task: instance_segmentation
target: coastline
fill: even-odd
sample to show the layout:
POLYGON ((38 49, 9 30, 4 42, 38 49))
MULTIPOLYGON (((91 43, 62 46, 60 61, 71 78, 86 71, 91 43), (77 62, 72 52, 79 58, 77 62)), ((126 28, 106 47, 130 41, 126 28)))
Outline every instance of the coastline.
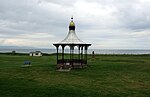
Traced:
MULTIPOLYGON (((150 54, 150 50, 148 49, 143 50, 145 49, 89 49, 88 52, 88 54, 92 54, 92 50, 93 52, 94 50, 95 54, 136 54, 134 55, 139 54, 150 54)), ((17 53, 24 53, 29 54, 31 52, 37 51, 41 51, 42 53, 51 54, 56 53, 56 50, 54 49, 0 49, 0 53, 12 53, 10 52, 15 51, 17 53)), ((67 49, 66 48, 65 53, 69 53, 69 50, 67 49)), ((78 50, 77 52, 76 48, 74 53, 78 54, 78 50)), ((61 50, 59 50, 59 53, 61 53, 61 50)))

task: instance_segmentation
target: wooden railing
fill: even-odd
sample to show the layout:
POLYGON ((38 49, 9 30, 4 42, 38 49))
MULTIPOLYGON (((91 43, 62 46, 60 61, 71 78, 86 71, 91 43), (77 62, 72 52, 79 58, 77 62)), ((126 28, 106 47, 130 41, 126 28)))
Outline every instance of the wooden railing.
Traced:
POLYGON ((87 60, 74 59, 70 60, 71 59, 66 59, 62 60, 63 59, 57 61, 59 62, 56 63, 61 64, 71 65, 76 64, 87 64, 87 60))

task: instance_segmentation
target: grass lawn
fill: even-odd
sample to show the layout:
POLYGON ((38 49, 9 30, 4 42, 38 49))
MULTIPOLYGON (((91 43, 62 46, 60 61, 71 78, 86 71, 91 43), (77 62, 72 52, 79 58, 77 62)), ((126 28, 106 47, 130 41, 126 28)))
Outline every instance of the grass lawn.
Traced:
POLYGON ((150 55, 96 55, 95 58, 88 56, 88 61, 89 67, 82 69, 75 69, 68 72, 59 72, 55 70, 56 56, 54 55, 38 57, 30 57, 27 55, 10 55, 0 54, 0 97, 150 97, 150 55), (21 66, 25 60, 30 60, 33 66, 25 68, 21 68, 21 66))

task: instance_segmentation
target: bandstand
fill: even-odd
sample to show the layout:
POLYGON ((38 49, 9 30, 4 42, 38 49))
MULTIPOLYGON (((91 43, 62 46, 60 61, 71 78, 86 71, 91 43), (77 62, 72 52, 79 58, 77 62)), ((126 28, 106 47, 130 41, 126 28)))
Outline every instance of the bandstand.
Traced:
POLYGON ((57 55, 57 69, 66 69, 79 68, 83 68, 87 66, 87 51, 89 46, 91 46, 91 44, 85 43, 78 38, 75 32, 75 23, 73 22, 73 18, 72 16, 71 21, 69 25, 69 30, 68 34, 65 39, 58 43, 56 43, 52 44, 56 47, 57 55), (69 54, 65 54, 65 47, 68 46, 69 48, 69 52, 70 52, 69 54), (74 52, 75 48, 76 46, 78 49, 78 53, 76 53, 74 52), (59 53, 59 48, 61 48, 61 53, 59 53), (67 57, 67 58, 65 57, 66 55, 67 57))

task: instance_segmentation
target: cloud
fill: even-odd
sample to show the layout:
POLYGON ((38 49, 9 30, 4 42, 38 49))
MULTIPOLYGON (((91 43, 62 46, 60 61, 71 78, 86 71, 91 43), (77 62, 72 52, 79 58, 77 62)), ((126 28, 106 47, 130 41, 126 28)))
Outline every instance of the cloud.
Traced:
POLYGON ((150 39, 148 38, 150 30, 149 28, 150 24, 150 0, 76 0, 72 1, 68 0, 21 0, 0 0, 0 45, 12 45, 41 47, 54 48, 52 45, 53 42, 58 42, 64 39, 68 32, 68 25, 70 21, 70 17, 73 15, 76 26, 76 30, 77 34, 83 41, 87 42, 92 43, 92 48, 146 48, 150 48, 149 43, 150 39))

